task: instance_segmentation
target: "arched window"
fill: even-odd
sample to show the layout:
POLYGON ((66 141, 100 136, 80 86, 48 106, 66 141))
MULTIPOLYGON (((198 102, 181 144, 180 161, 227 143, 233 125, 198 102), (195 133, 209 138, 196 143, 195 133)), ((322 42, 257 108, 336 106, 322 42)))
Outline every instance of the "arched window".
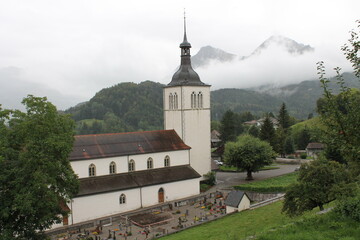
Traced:
POLYGON ((174 109, 178 109, 178 97, 177 93, 174 93, 174 109))
POLYGON ((89 177, 96 176, 96 168, 94 164, 90 164, 89 167, 88 171, 89 169, 89 177))
POLYGON ((173 95, 171 92, 169 95, 169 108, 170 110, 173 109, 173 95))
POLYGON ((192 92, 191 97, 191 108, 196 108, 196 96, 195 92, 192 92))
POLYGON ((109 173, 111 174, 115 174, 116 172, 116 163, 115 162, 111 162, 109 166, 109 173))
POLYGON ((170 157, 169 156, 165 156, 164 161, 164 167, 169 167, 170 165, 170 157))
POLYGON ((148 158, 147 163, 147 169, 152 169, 153 167, 153 160, 150 156, 150 158, 148 158))
POLYGON ((203 108, 203 97, 202 92, 199 92, 198 95, 198 108, 203 108))
POLYGON ((121 194, 119 198, 119 203, 121 204, 125 204, 126 202, 126 195, 125 194, 121 194))
POLYGON ((128 167, 128 171, 130 172, 135 171, 135 162, 132 158, 129 162, 128 167))

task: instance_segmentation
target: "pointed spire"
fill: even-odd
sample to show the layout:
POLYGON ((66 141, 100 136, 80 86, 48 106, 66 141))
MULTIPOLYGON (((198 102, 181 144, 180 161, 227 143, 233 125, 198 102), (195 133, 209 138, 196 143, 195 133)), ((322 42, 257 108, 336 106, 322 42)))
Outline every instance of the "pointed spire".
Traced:
POLYGON ((200 79, 198 75, 193 69, 191 65, 191 57, 190 52, 191 44, 187 41, 186 28, 186 23, 185 10, 184 13, 184 37, 183 41, 180 45, 181 51, 181 63, 179 68, 174 74, 172 78, 172 81, 167 85, 170 86, 196 86, 205 85, 200 79))
POLYGON ((184 35, 183 42, 180 44, 180 48, 186 47, 191 48, 191 44, 187 41, 186 28, 186 21, 185 8, 184 10, 184 35))
POLYGON ((184 10, 184 40, 182 41, 187 42, 186 29, 186 16, 185 7, 184 10))

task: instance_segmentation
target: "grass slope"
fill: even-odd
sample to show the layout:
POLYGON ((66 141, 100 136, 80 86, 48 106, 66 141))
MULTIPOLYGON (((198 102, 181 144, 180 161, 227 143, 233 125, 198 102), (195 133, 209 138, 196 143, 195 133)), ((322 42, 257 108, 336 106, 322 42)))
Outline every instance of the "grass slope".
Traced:
POLYGON ((296 182, 298 173, 297 172, 293 172, 293 173, 288 174, 272 178, 266 179, 262 181, 253 182, 236 186, 235 185, 235 189, 246 191, 260 192, 262 193, 281 192, 285 192, 288 186, 291 184, 296 182))
POLYGON ((293 224, 288 225, 260 235, 255 239, 262 240, 299 240, 297 239, 306 240, 356 240, 360 239, 360 224, 350 219, 344 218, 332 212, 326 214, 308 217, 303 218, 293 224))
POLYGON ((280 201, 260 208, 249 210, 233 214, 217 220, 177 233, 161 238, 161 240, 186 240, 190 239, 203 240, 239 240, 246 239, 269 240, 352 240, 356 240, 360 239, 360 224, 352 220, 343 218, 332 212, 321 215, 314 214, 318 211, 318 208, 299 217, 290 218, 281 213, 282 201, 280 201))
POLYGON ((214 221, 174 234, 161 238, 163 240, 180 240, 191 239, 202 240, 239 239, 243 239, 247 237, 256 235, 262 232, 266 232, 274 228, 287 224, 293 220, 281 213, 282 202, 276 202, 276 203, 252 210, 245 211, 238 213, 236 213, 218 220, 214 221))

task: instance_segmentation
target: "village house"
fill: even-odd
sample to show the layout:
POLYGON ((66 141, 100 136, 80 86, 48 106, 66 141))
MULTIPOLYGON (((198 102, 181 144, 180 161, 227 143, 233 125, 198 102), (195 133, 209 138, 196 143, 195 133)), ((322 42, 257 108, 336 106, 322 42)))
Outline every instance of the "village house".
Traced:
POLYGON ((250 199, 246 193, 242 191, 231 191, 227 196, 224 203, 226 207, 226 213, 231 213, 237 211, 242 211, 250 208, 250 199))
POLYGON ((317 158, 320 153, 324 150, 324 144, 320 143, 312 142, 313 143, 309 143, 306 148, 306 152, 307 156, 309 156, 315 159, 316 158, 317 158))

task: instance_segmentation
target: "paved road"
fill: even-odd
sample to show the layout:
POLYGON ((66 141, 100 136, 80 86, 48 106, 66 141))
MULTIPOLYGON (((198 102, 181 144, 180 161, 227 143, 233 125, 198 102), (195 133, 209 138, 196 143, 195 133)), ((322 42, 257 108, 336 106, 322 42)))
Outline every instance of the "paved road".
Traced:
MULTIPOLYGON (((236 173, 228 172, 217 172, 216 175, 217 181, 217 185, 210 189, 209 191, 213 191, 217 189, 222 189, 231 187, 235 185, 246 183, 250 182, 245 180, 246 176, 246 172, 240 172, 242 173, 234 172, 236 173)), ((275 165, 280 168, 278 169, 260 171, 253 174, 254 181, 257 181, 273 177, 282 175, 296 171, 294 170, 301 165, 296 165, 293 164, 289 165, 275 165)))

